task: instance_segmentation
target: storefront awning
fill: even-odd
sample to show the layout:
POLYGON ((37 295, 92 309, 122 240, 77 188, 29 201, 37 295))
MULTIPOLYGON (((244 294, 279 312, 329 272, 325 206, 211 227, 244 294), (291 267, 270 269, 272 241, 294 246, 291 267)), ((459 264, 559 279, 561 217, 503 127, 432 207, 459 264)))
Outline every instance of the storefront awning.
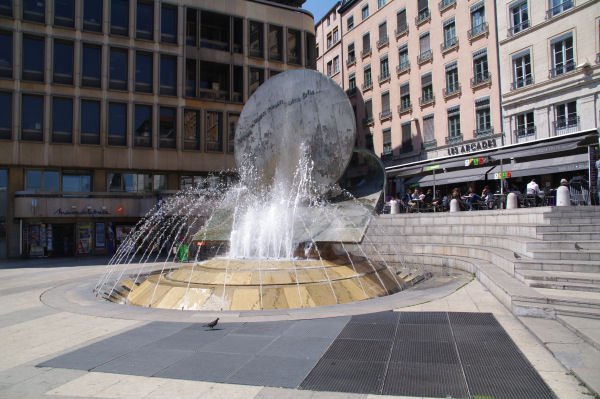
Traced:
MULTIPOLYGON (((481 168, 468 168, 466 169, 448 172, 435 173, 435 185, 444 185, 458 183, 471 182, 484 180, 486 179, 486 175, 491 168, 489 167, 485 167, 481 168)), ((421 187, 434 186, 434 177, 433 173, 428 175, 408 180, 418 179, 411 183, 414 183, 418 182, 421 187)))
MULTIPOLYGON (((502 165, 502 172, 511 172, 511 177, 532 176, 565 172, 580 171, 587 171, 588 167, 588 154, 577 154, 568 156, 544 159, 527 162, 517 163, 510 163, 502 165)), ((488 177, 501 171, 501 166, 496 166, 488 172, 488 177)))

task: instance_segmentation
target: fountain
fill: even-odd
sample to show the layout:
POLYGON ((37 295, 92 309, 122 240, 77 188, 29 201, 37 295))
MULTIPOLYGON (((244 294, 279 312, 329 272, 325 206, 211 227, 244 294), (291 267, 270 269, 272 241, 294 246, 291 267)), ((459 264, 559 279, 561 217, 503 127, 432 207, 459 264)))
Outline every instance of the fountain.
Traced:
POLYGON ((365 233, 384 190, 385 178, 381 165, 372 152, 353 150, 356 135, 355 116, 344 91, 334 82, 318 72, 310 70, 294 70, 277 75, 263 84, 247 102, 241 114, 235 136, 236 161, 239 181, 229 187, 211 185, 185 190, 166 200, 146 215, 119 249, 95 287, 96 295, 114 302, 140 306, 188 310, 252 310, 311 307, 358 301, 399 292, 405 284, 390 268, 382 256, 372 260, 362 247, 377 248, 365 238, 365 233), (371 175, 348 189, 343 189, 339 184, 354 152, 363 157, 371 175))

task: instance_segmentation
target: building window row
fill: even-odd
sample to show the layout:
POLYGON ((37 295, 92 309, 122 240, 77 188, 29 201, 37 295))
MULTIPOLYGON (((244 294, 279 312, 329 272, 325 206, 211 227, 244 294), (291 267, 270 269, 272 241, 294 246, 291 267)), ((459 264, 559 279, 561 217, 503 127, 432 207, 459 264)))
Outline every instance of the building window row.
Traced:
MULTIPOLYGON (((577 132, 580 128, 580 117, 577 111, 577 101, 573 100, 562 103, 556 104, 553 107, 552 135, 557 136, 577 132)), ((522 113, 515 115, 514 124, 514 129, 513 134, 516 142, 527 141, 536 138, 536 128, 534 115, 534 111, 527 111, 522 113)))

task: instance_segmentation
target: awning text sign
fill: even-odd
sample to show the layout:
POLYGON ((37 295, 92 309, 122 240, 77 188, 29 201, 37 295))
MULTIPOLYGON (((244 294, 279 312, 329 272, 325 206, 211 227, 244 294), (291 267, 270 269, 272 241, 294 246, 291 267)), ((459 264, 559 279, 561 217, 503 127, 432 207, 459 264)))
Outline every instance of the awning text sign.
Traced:
POLYGON ((493 139, 488 139, 456 146, 450 147, 448 149, 448 155, 455 155, 464 154, 481 150, 484 150, 497 147, 497 142, 495 138, 493 139))

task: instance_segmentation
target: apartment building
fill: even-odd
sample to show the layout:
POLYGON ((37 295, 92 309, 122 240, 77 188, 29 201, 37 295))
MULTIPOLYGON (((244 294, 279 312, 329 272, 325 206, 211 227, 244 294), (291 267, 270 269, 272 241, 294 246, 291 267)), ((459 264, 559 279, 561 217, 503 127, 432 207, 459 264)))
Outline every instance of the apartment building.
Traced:
POLYGON ((316 69, 325 74, 332 79, 342 87, 344 83, 342 63, 343 63, 342 40, 342 32, 341 19, 338 13, 341 2, 337 2, 315 25, 316 45, 317 65, 316 69))
POLYGON ((0 258, 8 256, 75 255, 110 253, 133 225, 165 196, 192 185, 209 184, 208 173, 235 168, 233 139, 238 118, 244 103, 266 79, 288 69, 315 67, 314 22, 311 14, 298 8, 304 0, 261 1, 245 0, 216 1, 204 0, 155 1, 137 0, 2 0, 0 4, 0 258))

